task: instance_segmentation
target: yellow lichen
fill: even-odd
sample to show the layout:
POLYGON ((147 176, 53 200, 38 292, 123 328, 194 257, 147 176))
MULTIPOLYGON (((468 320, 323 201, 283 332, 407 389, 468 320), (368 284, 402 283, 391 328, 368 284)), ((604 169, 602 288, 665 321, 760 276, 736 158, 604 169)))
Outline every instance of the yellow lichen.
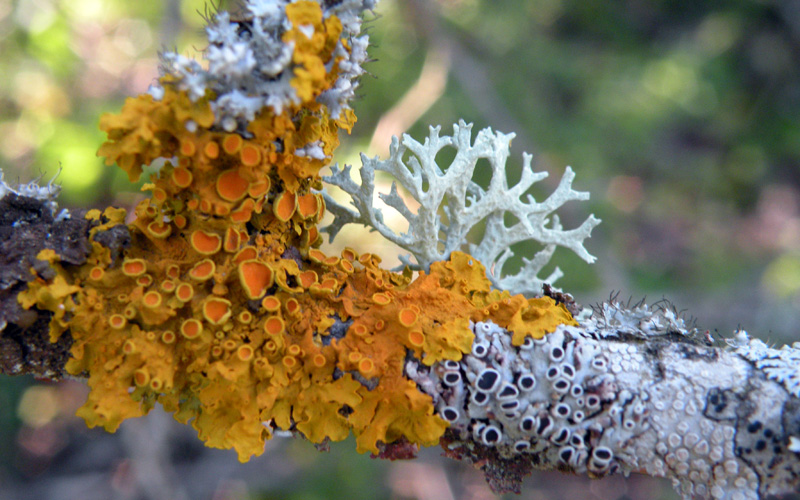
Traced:
MULTIPOLYGON (((109 137, 98 153, 127 172, 131 180, 138 180, 143 166, 160 157, 166 162, 145 187, 153 196, 138 203, 130 228, 131 244, 120 259, 112 259, 111 251, 93 240, 86 265, 65 267, 52 249, 38 254, 55 272, 53 279, 35 276, 18 298, 23 307, 36 307, 54 312, 49 331, 54 341, 68 328, 74 340, 67 369, 72 374, 88 373, 91 392, 78 413, 90 425, 115 430, 124 419, 144 415, 158 402, 180 422, 190 422, 208 446, 235 449, 242 461, 262 452, 274 429, 296 430, 315 443, 341 440, 353 432, 360 451, 380 452, 379 446, 404 438, 417 445, 436 444, 448 424, 434 413, 433 401, 403 374, 408 350, 425 364, 459 359, 470 350, 473 337, 468 322, 489 319, 514 332, 514 344, 521 344, 526 336, 538 337, 573 319, 564 307, 548 298, 532 299, 491 291, 482 264, 459 251, 415 279, 381 269, 379 257, 346 249, 338 257, 316 249, 320 236, 316 225, 325 213, 318 174, 338 144, 338 129, 351 127, 356 117, 348 110, 335 120, 316 97, 332 87, 337 77, 336 43, 349 50, 339 19, 332 15, 324 19, 319 4, 301 0, 285 7, 292 27, 283 38, 294 45, 292 84, 299 100, 278 114, 267 107, 248 124, 246 136, 215 129, 210 95, 194 101, 163 78, 164 97, 157 101, 147 94, 127 101, 118 115, 104 115, 100 125, 109 137), (322 144, 325 160, 293 153, 311 143, 322 144), (328 338, 335 322, 353 321, 343 338, 328 338), (363 376, 378 383, 371 390, 359 381, 363 376)), ((91 237, 124 221, 124 210, 90 211, 91 237)))

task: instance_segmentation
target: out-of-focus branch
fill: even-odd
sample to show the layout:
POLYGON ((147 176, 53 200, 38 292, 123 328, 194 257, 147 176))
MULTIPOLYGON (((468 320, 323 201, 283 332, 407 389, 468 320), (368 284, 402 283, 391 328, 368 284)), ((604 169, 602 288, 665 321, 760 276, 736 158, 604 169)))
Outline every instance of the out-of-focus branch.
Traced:
POLYGON ((391 142, 391 137, 400 135, 406 131, 443 95, 447 81, 447 77, 451 67, 451 59, 448 46, 431 46, 425 60, 419 78, 400 100, 381 117, 373 133, 368 150, 371 154, 385 155, 388 151, 388 146, 391 142))

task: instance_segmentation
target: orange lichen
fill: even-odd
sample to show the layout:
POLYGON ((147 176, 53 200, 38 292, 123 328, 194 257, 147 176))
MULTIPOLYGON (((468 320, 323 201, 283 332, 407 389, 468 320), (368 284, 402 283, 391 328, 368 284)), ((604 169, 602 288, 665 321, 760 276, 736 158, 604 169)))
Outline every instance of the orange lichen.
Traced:
POLYGON ((212 255, 216 253, 221 249, 222 243, 222 239, 218 235, 201 230, 197 230, 192 233, 190 241, 193 249, 203 255, 212 255))
POLYGON ((230 134, 225 137, 223 141, 223 150, 229 155, 233 155, 238 152, 241 147, 243 143, 243 139, 239 135, 235 134, 230 134))
POLYGON ((414 310, 410 308, 404 308, 399 311, 398 318, 401 324, 406 327, 412 327, 416 322, 418 317, 418 313, 414 310))
POLYGON ((216 159, 219 155, 219 144, 213 141, 210 141, 205 145, 203 150, 205 155, 210 159, 216 159))
POLYGON ((244 345, 239 347, 237 351, 237 357, 242 361, 248 361, 254 357, 254 351, 252 347, 248 345, 244 345))
POLYGON ((90 270, 89 274, 89 278, 95 281, 98 281, 102 279, 105 274, 105 271, 100 267, 95 267, 90 270))
POLYGON ((161 222, 153 221, 147 225, 147 230, 149 234, 155 238, 160 239, 164 239, 170 236, 172 229, 171 225, 161 222))
POLYGON ((111 328, 117 330, 121 329, 126 326, 127 321, 125 317, 119 314, 115 314, 110 316, 108 320, 109 324, 111 328))
POLYGON ((188 274, 191 279, 198 281, 204 281, 210 279, 214 274, 216 270, 216 264, 210 259, 203 259, 193 266, 188 274))
POLYGON ((191 340, 196 338, 200 336, 203 331, 203 327, 201 323, 197 320, 192 318, 186 320, 181 324, 180 329, 181 334, 187 339, 191 340))
POLYGON ((215 325, 223 325, 232 315, 231 302, 225 299, 215 297, 211 297, 204 302, 202 310, 204 318, 212 324, 215 325))
POLYGON ((181 143, 180 150, 180 154, 187 156, 193 156, 196 151, 196 147, 193 141, 187 140, 181 143))
POLYGON ((419 347, 423 347, 425 340, 424 334, 420 331, 415 330, 408 333, 408 339, 412 346, 419 347))
POLYGON ((273 296, 267 296, 262 300, 261 304, 264 309, 269 312, 274 312, 279 310, 281 306, 280 300, 273 296))
POLYGON ((239 280, 241 285, 249 299, 257 299, 261 298, 269 287, 271 287, 274 281, 274 274, 271 268, 264 263, 257 260, 245 260, 237 265, 239 280))
MULTIPOLYGON (((269 107, 257 114, 242 134, 220 132, 211 107, 212 92, 194 101, 167 77, 162 79, 164 96, 158 101, 147 95, 127 100, 120 115, 104 115, 100 126, 109 136, 99 152, 109 164, 116 162, 134 181, 155 158, 166 161, 145 186, 153 195, 139 204, 129 227, 131 242, 120 260, 95 240, 85 266, 62 266, 52 249, 39 254, 55 271, 55 278, 35 276, 18 298, 22 305, 54 312, 49 329, 53 341, 69 328, 74 341, 67 369, 72 374, 88 373, 91 393, 79 413, 90 425, 115 430, 124 419, 144 415, 157 401, 179 421, 190 422, 209 446, 236 449, 241 460, 262 452, 274 429, 295 430, 317 443, 355 435, 359 451, 379 452, 379 447, 403 438, 418 446, 437 442, 448 424, 434 413, 433 401, 404 376, 404 363, 409 352, 428 365, 444 359, 459 359, 472 348, 469 322, 489 319, 514 333, 514 344, 553 330, 559 324, 573 321, 564 307, 548 299, 530 299, 491 291, 481 263, 455 251, 447 262, 435 263, 415 280, 379 268, 380 257, 345 249, 338 257, 316 249, 320 236, 316 224, 325 213, 319 173, 338 144, 338 129, 351 127, 356 117, 345 110, 337 120, 316 98, 336 83, 341 52, 351 46, 335 14, 324 18, 318 3, 301 0, 285 6, 289 22, 283 40, 293 45, 291 84, 299 99, 277 114, 269 107), (322 144, 325 160, 294 153, 309 144, 322 144), (360 381, 365 377, 377 384, 369 388, 360 381), (331 333, 348 325, 343 335, 331 333)), ((125 222, 125 211, 90 211, 94 234, 125 222)))
POLYGON ((276 217, 282 222, 286 222, 290 220, 294 214, 297 207, 297 201, 294 193, 288 192, 283 192, 277 196, 273 204, 273 211, 276 217))
POLYGON ((240 232, 236 229, 232 227, 227 227, 224 238, 223 247, 224 251, 231 253, 235 252, 239 249, 240 245, 241 236, 240 232))
POLYGON ((284 332, 285 328, 285 324, 282 318, 276 316, 272 316, 267 319, 264 324, 264 331, 268 334, 274 336, 279 335, 284 332))
POLYGON ((255 199, 260 198, 267 194, 270 188, 270 182, 268 178, 251 182, 248 188, 248 196, 255 199))
POLYGON ((180 275, 180 266, 179 266, 175 264, 170 264, 166 266, 166 268, 165 273, 168 278, 173 279, 178 279, 180 275))
POLYGON ((297 277, 297 279, 300 285, 304 288, 308 288, 312 285, 318 282, 318 276, 316 272, 311 270, 300 273, 297 277))
POLYGON ((182 283, 177 286, 175 292, 175 296, 179 301, 184 302, 188 302, 193 298, 194 294, 194 289, 190 284, 186 283, 182 283))
POLYGON ((146 262, 142 259, 127 259, 127 258, 123 261, 122 268, 122 272, 127 276, 134 277, 139 276, 145 273, 147 269, 146 262))
POLYGON ((312 193, 308 193, 297 198, 297 210, 299 215, 304 219, 308 219, 316 216, 320 209, 320 204, 318 195, 312 193))
POLYGON ((372 300, 375 304, 382 305, 386 305, 390 303, 392 299, 388 294, 380 292, 372 294, 372 300))
POLYGON ((156 308, 161 305, 162 301, 162 297, 160 293, 156 291, 150 291, 145 293, 142 299, 143 305, 148 308, 156 308))
POLYGON ((261 160, 261 152, 259 148, 251 144, 246 144, 241 148, 240 152, 240 156, 242 163, 246 166, 252 167, 258 165, 261 160))
POLYGON ((240 175, 238 169, 231 169, 222 173, 217 177, 216 184, 216 188, 217 192, 222 199, 233 202, 242 199, 247 193, 249 186, 249 182, 240 175))

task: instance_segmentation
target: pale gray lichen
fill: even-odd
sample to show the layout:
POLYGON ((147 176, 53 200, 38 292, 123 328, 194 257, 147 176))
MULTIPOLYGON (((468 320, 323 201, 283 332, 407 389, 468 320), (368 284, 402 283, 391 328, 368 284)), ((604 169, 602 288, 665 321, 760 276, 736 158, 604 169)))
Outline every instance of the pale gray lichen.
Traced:
POLYGON ((332 175, 323 179, 350 194, 355 211, 336 203, 330 195, 325 195, 327 206, 335 218, 331 225, 323 229, 333 238, 346 223, 358 223, 368 226, 412 254, 416 262, 412 262, 409 256, 402 256, 400 261, 414 269, 427 269, 432 262, 444 260, 455 250, 464 250, 486 266, 489 279, 496 288, 532 295, 540 294, 543 283, 552 283, 564 274, 557 267, 546 277, 538 276, 558 246, 569 248, 588 263, 596 260, 582 244, 600 221, 591 215, 576 229, 564 230, 554 212, 567 201, 589 199, 589 193, 572 190, 573 172, 568 166, 556 190, 542 202, 538 202, 528 192, 532 185, 548 176, 547 172, 533 172, 531 165, 532 156, 524 153, 521 179, 510 188, 506 173, 510 142, 514 135, 484 129, 472 140, 472 125, 461 121, 453 129, 453 136, 439 136, 440 127, 432 127, 423 144, 404 134, 402 140, 393 137, 388 160, 362 156, 361 184, 356 184, 350 177, 350 166, 334 166, 332 175), (381 210, 373 206, 375 175, 379 170, 391 174, 420 205, 415 214, 401 197, 395 182, 388 194, 378 194, 381 199, 408 220, 409 226, 407 233, 396 234, 384 222, 381 210), (523 259, 522 269, 516 275, 504 274, 503 266, 514 254, 510 246, 528 240, 538 241, 544 247, 530 259, 523 259), (477 162, 486 159, 491 167, 491 179, 486 190, 473 179, 477 162), (436 155, 445 148, 454 148, 455 157, 446 169, 436 163, 436 155), (484 237, 477 243, 469 243, 467 236, 473 228, 485 221, 484 237), (508 214, 517 220, 507 227, 508 214))
POLYGON ((43 202, 57 220, 65 219, 70 217, 69 211, 64 209, 56 215, 58 208, 57 198, 61 191, 61 185, 55 183, 55 179, 59 176, 60 169, 56 174, 46 185, 40 185, 41 176, 27 183, 21 183, 15 188, 6 183, 4 179, 4 172, 0 168, 0 199, 9 194, 37 199, 43 202))
MULTIPOLYGON (((195 59, 170 51, 161 54, 160 74, 174 77, 174 84, 189 95, 192 100, 198 100, 210 90, 216 97, 211 103, 216 125, 229 132, 238 131, 243 132, 259 111, 268 106, 278 115, 287 106, 300 101, 292 85, 294 44, 282 41, 283 34, 293 26, 286 16, 286 6, 295 2, 284 0, 247 0, 243 6, 240 19, 234 20, 224 11, 217 13, 206 29, 209 44, 202 55, 207 62, 207 68, 195 59)), ((364 72, 362 65, 367 59, 368 36, 361 34, 362 12, 374 9, 377 0, 346 0, 333 2, 319 1, 325 18, 336 15, 343 24, 343 38, 349 46, 349 51, 340 39, 329 64, 338 64, 337 80, 331 88, 317 96, 317 101, 328 108, 330 116, 337 119, 343 111, 349 109, 359 78, 364 72)), ((159 83, 151 86, 148 92, 157 100, 163 97, 164 92, 159 83)), ((301 26, 300 31, 314 28, 301 26)))
POLYGON ((597 337, 619 337, 624 335, 645 338, 673 334, 685 336, 693 336, 696 332, 696 328, 689 324, 674 307, 667 301, 663 300, 649 306, 644 300, 632 305, 625 305, 613 299, 594 306, 592 318, 586 322, 588 331, 592 331, 597 337))
POLYGON ((800 342, 794 342, 791 346, 785 345, 780 349, 771 348, 761 340, 749 337, 746 331, 739 330, 731 342, 737 353, 754 363, 755 367, 763 372, 767 377, 780 383, 792 394, 796 397, 800 397, 800 342))

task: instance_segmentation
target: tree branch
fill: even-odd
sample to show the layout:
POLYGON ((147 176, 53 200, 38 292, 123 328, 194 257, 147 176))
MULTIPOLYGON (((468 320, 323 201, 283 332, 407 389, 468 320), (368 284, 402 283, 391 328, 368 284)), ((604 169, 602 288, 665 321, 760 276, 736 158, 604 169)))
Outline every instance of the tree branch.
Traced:
MULTIPOLYGON (((145 187, 153 196, 137 205, 134 221, 126 226, 124 210, 58 211, 54 185, 0 186, 0 373, 87 377, 92 390, 78 415, 113 432, 124 419, 145 415, 158 402, 180 422, 191 423, 208 446, 236 449, 242 462, 261 452, 274 431, 289 431, 323 448, 354 433, 359 449, 387 459, 413 458, 419 447, 440 443, 448 456, 481 467, 495 491, 519 491, 520 481, 533 467, 598 476, 634 472, 670 478, 684 497, 755 499, 800 488, 800 345, 775 350, 739 331, 725 346, 697 336, 668 303, 622 305, 613 300, 585 312, 569 296, 545 286, 543 295, 530 298, 494 289, 478 257, 457 251, 463 236, 415 277, 382 270, 379 257, 346 248, 339 257, 320 252, 318 223, 324 212, 318 170, 329 163, 339 128, 349 129, 355 120, 348 105, 367 54, 358 16, 374 2, 247 2, 241 21, 220 13, 209 28, 209 70, 177 54, 164 54, 164 76, 149 94, 128 101, 120 114, 103 116, 101 127, 110 137, 99 152, 136 179, 155 158, 166 160, 145 187)), ((407 166, 397 154, 391 172, 419 184, 420 198, 431 192, 424 231, 436 238, 493 216, 499 232, 504 212, 519 209, 526 236, 588 255, 582 243, 596 220, 590 217, 583 230, 563 231, 556 218, 546 216, 564 200, 584 196, 574 191, 552 200, 533 225, 526 212, 539 207, 531 197, 521 203, 527 183, 510 197, 503 169, 509 136, 487 132, 473 145, 466 124, 456 129, 459 170, 443 172, 436 164, 438 128, 424 145, 405 138, 416 150, 407 166), (495 156, 497 177, 486 191, 469 182, 475 160, 495 156)), ((376 217, 370 196, 357 197, 364 215, 376 217)), ((391 205, 402 207, 396 191, 391 205)))

